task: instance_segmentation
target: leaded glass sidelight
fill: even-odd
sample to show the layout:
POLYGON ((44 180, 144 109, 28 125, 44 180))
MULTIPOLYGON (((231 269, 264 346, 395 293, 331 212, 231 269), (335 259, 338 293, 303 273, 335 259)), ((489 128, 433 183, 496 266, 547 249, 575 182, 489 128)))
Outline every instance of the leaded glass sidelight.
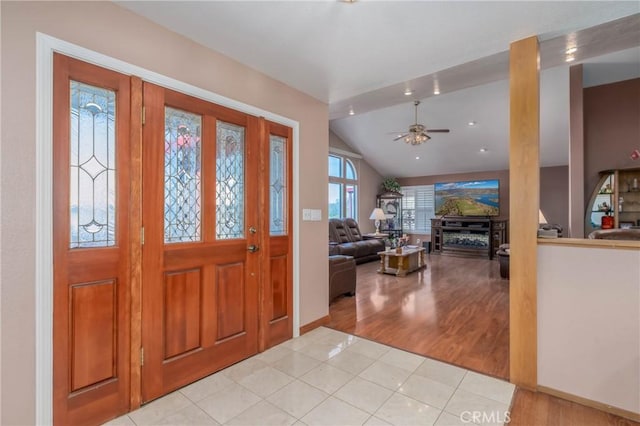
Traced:
POLYGON ((70 85, 70 238, 70 248, 103 247, 116 245, 116 139, 115 130, 116 96, 114 91, 92 86, 71 80, 70 85))
POLYGON ((244 237, 244 204, 245 190, 244 161, 245 129, 240 126, 218 121, 217 126, 216 161, 216 239, 232 239, 244 237))
POLYGON ((269 162, 270 176, 270 236, 287 235, 287 176, 286 172, 287 156, 287 140, 281 136, 270 135, 270 164, 269 162))
POLYGON ((164 168, 165 172, 164 183, 164 243, 191 242, 201 240, 201 123, 201 116, 165 106, 165 159, 164 168))

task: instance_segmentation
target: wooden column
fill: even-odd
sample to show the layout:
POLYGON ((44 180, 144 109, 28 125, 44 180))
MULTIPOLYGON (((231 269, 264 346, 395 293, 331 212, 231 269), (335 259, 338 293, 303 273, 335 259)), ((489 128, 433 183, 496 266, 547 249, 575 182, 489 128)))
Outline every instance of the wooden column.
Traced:
POLYGON ((510 50, 510 252, 510 378, 512 383, 535 391, 537 384, 537 237, 539 202, 539 48, 536 36, 511 43, 510 50))

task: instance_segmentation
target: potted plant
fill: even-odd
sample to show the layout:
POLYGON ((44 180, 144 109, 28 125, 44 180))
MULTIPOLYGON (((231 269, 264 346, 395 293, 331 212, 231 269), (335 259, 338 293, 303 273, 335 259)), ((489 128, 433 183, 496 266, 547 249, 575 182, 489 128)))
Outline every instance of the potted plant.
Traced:
POLYGON ((395 178, 390 177, 386 177, 383 181, 381 185, 383 190, 383 192, 387 192, 400 193, 401 189, 400 185, 395 178))

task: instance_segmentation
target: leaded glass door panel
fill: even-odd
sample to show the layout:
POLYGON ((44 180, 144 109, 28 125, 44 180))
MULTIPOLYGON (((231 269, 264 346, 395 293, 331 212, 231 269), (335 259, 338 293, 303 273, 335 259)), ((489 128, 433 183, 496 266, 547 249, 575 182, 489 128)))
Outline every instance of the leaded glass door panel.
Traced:
POLYGON ((145 358, 142 374, 143 401, 151 400, 258 352, 258 292, 261 252, 247 250, 251 246, 260 247, 258 179, 259 139, 257 118, 157 86, 144 83, 145 123, 143 129, 143 221, 144 227, 142 337, 145 358))
POLYGON ((263 242, 265 260, 262 284, 264 305, 262 311, 261 323, 263 339, 261 343, 261 350, 278 344, 291 338, 293 326, 293 289, 292 264, 293 260, 291 203, 292 185, 292 129, 277 123, 262 120, 262 154, 265 160, 267 170, 260 184, 264 199, 269 201, 264 204, 261 216, 266 220, 263 242))
POLYGON ((54 54, 53 155, 53 254, 54 266, 53 371, 53 412, 55 424, 99 424, 128 411, 130 391, 130 280, 129 195, 131 186, 129 157, 130 101, 131 82, 130 77, 60 55, 54 54))

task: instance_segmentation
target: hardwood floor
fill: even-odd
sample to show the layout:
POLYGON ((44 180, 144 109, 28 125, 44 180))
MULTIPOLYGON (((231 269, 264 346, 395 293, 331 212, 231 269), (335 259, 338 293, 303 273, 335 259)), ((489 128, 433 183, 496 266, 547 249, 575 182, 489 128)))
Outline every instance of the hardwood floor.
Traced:
MULTIPOLYGON (((331 322, 326 326, 496 377, 508 379, 509 369, 509 293, 508 280, 500 279, 498 262, 482 259, 429 255, 427 269, 410 274, 403 278, 375 273, 380 263, 372 262, 357 266, 358 279, 356 296, 336 299, 330 306, 331 322)), ((511 424, 521 426, 584 426, 599 425, 640 426, 635 422, 591 408, 542 393, 518 389, 511 410, 511 424)))
POLYGON ((429 255, 427 268, 402 278, 377 273, 379 262, 372 262, 359 265, 357 271, 358 279, 356 296, 337 299, 330 307, 331 321, 329 327, 473 370, 501 378, 507 379, 509 371, 509 310, 508 281, 500 278, 497 261, 447 256, 429 255))
POLYGON ((517 388, 510 415, 511 420, 510 425, 517 426, 547 425, 552 426, 596 426, 605 425, 628 426, 639 426, 639 423, 614 415, 540 392, 534 392, 517 388))

